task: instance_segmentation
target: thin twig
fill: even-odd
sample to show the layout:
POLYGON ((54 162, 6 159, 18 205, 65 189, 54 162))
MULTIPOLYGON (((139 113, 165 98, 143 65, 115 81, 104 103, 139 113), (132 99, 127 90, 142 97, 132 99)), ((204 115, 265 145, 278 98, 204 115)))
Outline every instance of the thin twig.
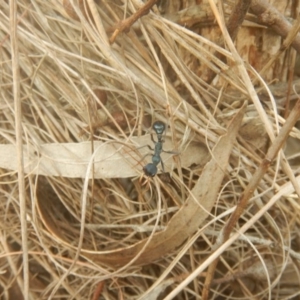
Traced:
POLYGON ((223 242, 227 240, 229 236, 247 205, 249 200, 260 181, 264 175, 267 171, 272 162, 274 161, 289 135, 290 132, 298 120, 300 116, 300 98, 296 104, 291 113, 279 133, 270 147, 265 157, 256 171, 244 192, 240 197, 238 206, 234 212, 231 216, 224 228, 223 235, 223 242))
POLYGON ((244 20, 251 3, 251 0, 239 0, 232 11, 226 25, 229 34, 233 41, 235 40, 238 32, 238 30, 242 24, 244 20))
POLYGON ((92 300, 96 300, 99 299, 100 295, 101 296, 105 282, 106 281, 100 281, 97 285, 92 297, 92 300))
MULTIPOLYGON (((233 41, 235 40, 239 29, 241 26, 245 18, 247 12, 251 3, 251 0, 239 0, 238 2, 233 9, 230 15, 226 24, 227 29, 230 36, 233 41)), ((207 78, 206 82, 212 82, 212 81, 215 76, 215 72, 210 69, 211 70, 208 70, 207 78)), ((220 59, 224 62, 226 61, 226 58, 219 52, 215 52, 215 56, 220 59)), ((224 44, 224 41, 222 37, 221 39, 222 40, 217 43, 221 46, 225 45, 224 44)))
POLYGON ((115 40, 119 33, 124 32, 128 32, 131 26, 140 18, 145 15, 149 13, 150 9, 154 6, 157 1, 158 0, 150 0, 136 12, 133 15, 126 19, 121 21, 117 24, 108 30, 109 31, 114 31, 114 32, 109 40, 110 44, 113 44, 115 40))

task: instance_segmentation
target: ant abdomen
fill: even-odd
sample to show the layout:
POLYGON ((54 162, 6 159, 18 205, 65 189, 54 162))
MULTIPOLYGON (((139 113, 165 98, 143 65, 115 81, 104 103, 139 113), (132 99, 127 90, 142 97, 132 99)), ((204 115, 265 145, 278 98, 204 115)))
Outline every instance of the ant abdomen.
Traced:
POLYGON ((153 177, 155 176, 157 172, 157 168, 155 164, 154 163, 150 163, 146 165, 143 169, 144 172, 146 176, 153 177))

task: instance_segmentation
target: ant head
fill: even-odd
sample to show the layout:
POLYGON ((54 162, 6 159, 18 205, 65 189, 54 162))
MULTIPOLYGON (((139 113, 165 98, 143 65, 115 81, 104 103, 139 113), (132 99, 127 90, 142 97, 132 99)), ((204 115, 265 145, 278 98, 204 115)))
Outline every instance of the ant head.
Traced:
POLYGON ((150 177, 154 177, 157 173, 157 168, 155 164, 151 163, 147 164, 144 168, 143 166, 143 170, 146 176, 150 177))
POLYGON ((157 133, 155 134, 161 134, 165 131, 165 127, 166 128, 164 123, 160 121, 156 121, 155 123, 154 121, 152 128, 153 126, 153 130, 157 133))

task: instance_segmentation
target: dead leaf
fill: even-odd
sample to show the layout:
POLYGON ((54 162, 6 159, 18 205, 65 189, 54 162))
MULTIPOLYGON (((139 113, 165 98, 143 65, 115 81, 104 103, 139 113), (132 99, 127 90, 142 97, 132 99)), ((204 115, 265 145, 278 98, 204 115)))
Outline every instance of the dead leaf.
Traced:
MULTIPOLYGON (((85 178, 88 166, 91 160, 91 146, 90 142, 85 142, 81 143, 62 143, 44 144, 39 147, 30 147, 24 144, 24 157, 25 173, 49 176, 56 176, 72 178, 85 178)), ((103 143, 99 141, 94 142, 95 155, 94 158, 94 174, 89 174, 89 177, 100 178, 123 178, 132 177, 140 175, 142 168, 146 163, 151 162, 151 156, 148 156, 141 162, 142 157, 152 152, 146 147, 137 151, 138 146, 152 145, 150 135, 146 135, 141 137, 133 137, 130 142, 122 144, 114 142, 103 143)), ((206 146, 199 144, 191 144, 180 156, 181 162, 183 167, 188 167, 193 164, 202 164, 208 160, 209 156, 206 146)), ((17 154, 15 145, 3 144, 0 147, 0 168, 17 171, 17 154)), ((162 153, 167 172, 174 168, 172 154, 162 153)), ((164 150, 174 150, 170 139, 166 139, 164 146, 164 150)))

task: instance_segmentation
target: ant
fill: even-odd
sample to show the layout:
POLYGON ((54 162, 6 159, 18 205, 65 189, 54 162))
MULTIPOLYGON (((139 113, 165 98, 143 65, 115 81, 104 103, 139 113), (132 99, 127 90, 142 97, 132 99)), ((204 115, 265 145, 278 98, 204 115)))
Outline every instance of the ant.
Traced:
POLYGON ((166 128, 165 124, 161 121, 157 121, 153 123, 152 127, 155 132, 157 136, 157 141, 154 140, 152 132, 151 135, 151 139, 154 144, 154 149, 153 149, 149 146, 148 146, 150 150, 154 150, 154 154, 152 156, 152 163, 148 163, 147 165, 143 167, 143 170, 146 176, 150 177, 154 177, 157 173, 158 171, 157 166, 160 162, 161 163, 163 172, 165 172, 164 169, 164 165, 160 155, 161 155, 162 152, 167 152, 163 150, 163 143, 164 141, 162 136, 166 128))

